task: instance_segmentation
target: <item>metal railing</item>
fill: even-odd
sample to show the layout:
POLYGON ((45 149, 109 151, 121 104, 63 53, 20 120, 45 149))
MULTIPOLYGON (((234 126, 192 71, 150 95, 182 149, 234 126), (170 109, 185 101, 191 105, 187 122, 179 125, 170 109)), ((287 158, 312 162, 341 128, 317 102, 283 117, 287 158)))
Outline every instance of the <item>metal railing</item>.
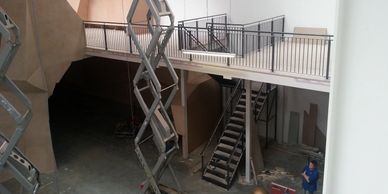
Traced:
POLYGON ((226 118, 229 112, 230 114, 234 111, 233 110, 237 104, 242 95, 243 91, 243 80, 239 79, 241 80, 238 80, 232 91, 232 92, 227 101, 227 103, 224 110, 219 118, 217 123, 213 131, 211 136, 205 146, 202 150, 200 154, 201 158, 201 164, 202 172, 204 172, 204 170, 205 158, 209 151, 209 150, 213 151, 213 149, 209 149, 215 139, 218 143, 218 138, 216 138, 217 133, 222 133, 225 129, 226 126, 223 126, 223 122, 225 118, 227 120, 230 118, 226 118))
POLYGON ((228 19, 227 14, 221 14, 215 15, 210 16, 184 20, 178 22, 179 44, 179 49, 192 50, 213 51, 211 40, 210 34, 206 34, 205 37, 203 32, 207 30, 206 29, 207 23, 217 23, 228 24, 228 19), (195 43, 194 45, 191 43, 195 43))
MULTIPOLYGON (((246 39, 245 32, 257 32, 259 37, 261 31, 268 32, 280 32, 284 33, 285 20, 285 16, 283 15, 245 24, 216 23, 212 22, 207 23, 206 26, 210 35, 210 33, 216 35, 217 39, 226 40, 227 49, 226 50, 230 52, 244 57, 248 53, 254 51, 249 49, 253 47, 246 47, 246 44, 249 44, 252 40, 246 39)), ((269 41, 258 39, 258 42, 257 42, 259 49, 269 45, 273 44, 272 40, 269 41)), ((275 36, 275 33, 270 35, 275 36)))
MULTIPOLYGON (((231 53, 245 53, 244 56, 238 56, 234 58, 227 58, 220 56, 186 55, 180 50, 182 37, 178 26, 172 35, 172 37, 166 48, 166 53, 168 57, 179 60, 192 61, 209 64, 229 66, 235 68, 246 69, 251 71, 272 72, 286 73, 297 77, 301 75, 305 76, 322 77, 329 79, 329 73, 331 50, 331 46, 333 39, 333 35, 324 35, 263 31, 242 31, 238 29, 228 28, 227 39, 228 40, 225 44, 231 53), (244 45, 242 46, 232 46, 234 45, 244 45)), ((127 24, 121 23, 102 22, 84 21, 88 49, 89 48, 98 49, 115 52, 135 54, 139 54, 133 43, 131 36, 127 32, 127 24)), ((203 47, 209 48, 208 28, 185 27, 187 33, 198 34, 198 41, 201 42, 203 47)), ((139 24, 134 26, 134 30, 142 36, 137 37, 145 49, 152 37, 146 25, 139 24)), ((194 39, 185 37, 187 38, 182 41, 194 50, 199 45, 192 40, 194 39)), ((225 39, 218 38, 221 42, 225 39)), ((212 47, 218 47, 214 43, 212 47)))

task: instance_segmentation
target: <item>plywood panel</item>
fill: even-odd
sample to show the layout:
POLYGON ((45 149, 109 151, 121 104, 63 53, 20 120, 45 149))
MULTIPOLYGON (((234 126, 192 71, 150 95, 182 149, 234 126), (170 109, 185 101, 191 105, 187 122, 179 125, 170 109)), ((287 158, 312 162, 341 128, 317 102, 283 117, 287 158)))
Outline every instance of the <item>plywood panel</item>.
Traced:
POLYGON ((289 127, 288 142, 290 144, 297 144, 298 142, 299 126, 300 114, 297 112, 291 112, 290 115, 289 127))
POLYGON ((316 104, 310 104, 310 111, 308 114, 306 111, 304 112, 303 131, 303 138, 302 140, 303 144, 311 146, 314 146, 315 133, 315 129, 317 124, 318 110, 318 105, 316 104))

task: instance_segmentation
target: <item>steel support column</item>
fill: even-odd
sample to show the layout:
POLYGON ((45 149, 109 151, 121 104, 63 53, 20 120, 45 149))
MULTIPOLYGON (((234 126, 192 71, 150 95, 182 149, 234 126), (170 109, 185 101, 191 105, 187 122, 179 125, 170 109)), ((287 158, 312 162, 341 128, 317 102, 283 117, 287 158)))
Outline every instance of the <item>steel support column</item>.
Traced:
POLYGON ((187 84, 187 71, 183 70, 180 70, 180 83, 181 101, 181 105, 183 109, 183 117, 184 121, 183 130, 184 131, 183 140, 182 144, 183 150, 182 149, 183 158, 187 159, 189 155, 188 146, 188 122, 187 103, 187 88, 186 90, 187 84))

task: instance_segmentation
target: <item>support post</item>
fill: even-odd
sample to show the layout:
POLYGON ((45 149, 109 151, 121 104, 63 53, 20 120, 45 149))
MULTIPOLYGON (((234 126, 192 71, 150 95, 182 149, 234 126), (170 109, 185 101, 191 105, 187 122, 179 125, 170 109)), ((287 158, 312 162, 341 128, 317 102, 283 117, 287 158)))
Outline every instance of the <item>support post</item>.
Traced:
POLYGON ((276 86, 275 91, 274 97, 275 103, 275 116, 274 131, 274 137, 276 143, 278 139, 277 138, 277 128, 278 112, 278 86, 276 86))
POLYGON ((181 101, 181 105, 183 109, 183 132, 184 134, 182 142, 183 147, 182 152, 183 158, 186 159, 189 157, 188 144, 188 122, 187 103, 187 88, 186 90, 187 82, 187 71, 183 70, 180 70, 180 83, 181 101))
POLYGON ((266 86, 266 91, 267 95, 266 102, 266 120, 265 118, 266 126, 266 131, 265 148, 269 147, 268 146, 268 142, 269 128, 269 123, 270 111, 269 106, 270 108, 269 98, 270 84, 267 83, 266 86))
POLYGON ((330 62, 330 58, 331 54, 330 56, 331 48, 331 40, 329 37, 328 44, 328 55, 327 60, 326 75, 326 79, 329 79, 329 70, 330 62))
POLYGON ((284 35, 285 29, 285 17, 283 17, 282 22, 282 41, 284 41, 284 37, 285 33, 284 35))
POLYGON ((242 42, 241 44, 242 50, 242 58, 244 58, 244 53, 245 55, 244 51, 245 43, 245 29, 243 26, 242 31, 242 40, 241 38, 242 42))
POLYGON ((261 39, 260 34, 261 36, 260 30, 261 32, 261 26, 259 22, 258 27, 258 50, 260 53, 261 47, 261 39))
POLYGON ((196 24, 196 37, 199 41, 199 23, 197 19, 196 24))
POLYGON ((133 54, 132 42, 132 38, 130 34, 129 36, 129 42, 130 50, 130 54, 133 54))
MULTIPOLYGON (((192 38, 192 33, 190 29, 188 32, 189 34, 189 49, 192 50, 192 39, 191 36, 192 38)), ((189 59, 190 61, 194 60, 192 58, 192 54, 190 54, 189 59)))
POLYGON ((272 58, 271 71, 274 72, 275 64, 275 39, 273 31, 274 33, 274 22, 272 19, 271 24, 271 38, 272 54, 272 58))
POLYGON ((251 153, 251 107, 250 98, 251 100, 251 81, 249 80, 245 80, 246 100, 246 104, 245 121, 246 139, 245 144, 246 142, 245 148, 246 146, 245 152, 246 150, 245 157, 245 181, 246 183, 250 183, 251 181, 251 169, 250 167, 251 153))

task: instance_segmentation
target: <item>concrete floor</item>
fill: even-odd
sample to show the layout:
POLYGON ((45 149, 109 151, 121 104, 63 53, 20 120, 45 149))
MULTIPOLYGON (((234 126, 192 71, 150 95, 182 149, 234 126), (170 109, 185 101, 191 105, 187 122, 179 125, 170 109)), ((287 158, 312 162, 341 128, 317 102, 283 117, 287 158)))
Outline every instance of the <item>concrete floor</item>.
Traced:
MULTIPOLYGON (((58 168, 57 172, 42 176, 42 186, 38 194, 131 194, 140 193, 139 184, 145 180, 144 172, 136 157, 132 138, 119 138, 114 135, 115 125, 119 122, 125 121, 128 116, 128 106, 117 104, 104 100, 84 95, 79 95, 74 92, 61 91, 50 99, 50 113, 52 136, 58 168)), ((200 173, 192 173, 192 169, 198 158, 183 160, 179 153, 172 162, 184 191, 188 193, 207 194, 229 193, 231 194, 250 193, 254 186, 246 186, 239 184, 238 179, 230 191, 226 191, 201 180, 200 173)), ((266 158, 265 162, 268 169, 273 169, 280 166, 290 172, 291 176, 276 177, 272 180, 258 183, 265 187, 272 181, 300 189, 301 180, 299 173, 305 161, 303 157, 286 154, 269 148, 265 153, 266 158)), ((147 150, 144 155, 151 161, 155 161, 156 152, 151 141, 143 145, 143 150, 147 150)), ((10 180, 4 184, 13 193, 20 193, 20 187, 15 180, 10 180)), ((163 183, 174 186, 168 171, 162 179, 163 183)))

